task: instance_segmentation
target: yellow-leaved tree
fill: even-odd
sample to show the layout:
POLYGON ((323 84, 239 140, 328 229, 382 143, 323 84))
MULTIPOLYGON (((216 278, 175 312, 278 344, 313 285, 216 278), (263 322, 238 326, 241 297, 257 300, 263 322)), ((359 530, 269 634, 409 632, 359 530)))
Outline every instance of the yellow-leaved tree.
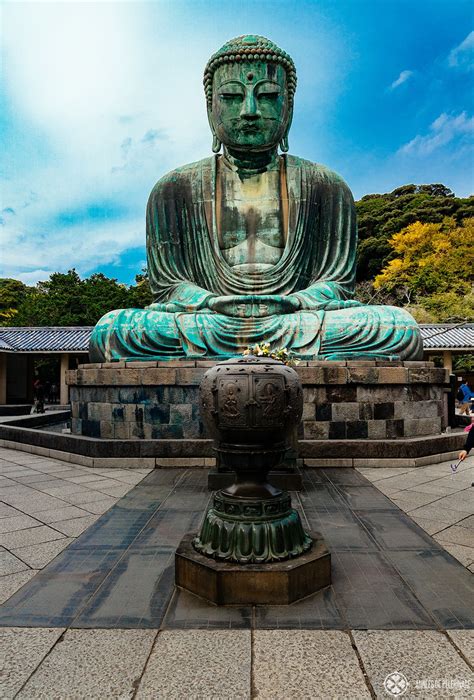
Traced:
POLYGON ((389 240, 395 256, 375 279, 374 289, 391 293, 413 314, 417 321, 424 323, 463 320, 474 321, 474 218, 464 219, 459 226, 453 218, 446 218, 440 223, 414 223, 403 229, 389 240))

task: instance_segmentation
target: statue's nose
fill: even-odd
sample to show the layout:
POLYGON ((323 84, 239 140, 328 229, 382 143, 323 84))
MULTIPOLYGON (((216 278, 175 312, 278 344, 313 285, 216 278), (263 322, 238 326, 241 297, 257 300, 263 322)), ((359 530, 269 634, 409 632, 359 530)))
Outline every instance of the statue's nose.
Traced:
POLYGON ((253 93, 249 92, 246 96, 243 105, 242 104, 241 117, 248 119, 255 119, 260 117, 260 113, 258 107, 257 102, 253 93))

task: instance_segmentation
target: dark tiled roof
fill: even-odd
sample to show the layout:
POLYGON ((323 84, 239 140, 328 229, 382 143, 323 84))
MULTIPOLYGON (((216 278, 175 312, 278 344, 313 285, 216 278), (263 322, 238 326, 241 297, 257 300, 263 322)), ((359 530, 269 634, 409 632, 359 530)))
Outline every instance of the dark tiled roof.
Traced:
POLYGON ((2 327, 0 331, 0 350, 18 352, 62 352, 88 351, 89 340, 93 327, 2 327))
POLYGON ((15 349, 5 340, 1 337, 1 333, 0 336, 0 350, 9 350, 11 351, 15 349))
POLYGON ((422 334, 424 349, 454 349, 458 350, 463 349, 474 351, 474 323, 466 323, 461 325, 455 324, 420 324, 421 336, 422 334))

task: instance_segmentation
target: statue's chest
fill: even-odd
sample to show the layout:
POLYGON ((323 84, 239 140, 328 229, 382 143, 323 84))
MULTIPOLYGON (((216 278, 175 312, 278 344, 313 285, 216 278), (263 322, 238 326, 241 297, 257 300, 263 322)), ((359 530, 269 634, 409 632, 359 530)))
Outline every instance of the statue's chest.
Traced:
POLYGON ((223 174, 220 181, 220 210, 219 214, 220 226, 220 246, 223 254, 230 266, 256 264, 260 267, 276 264, 282 255, 284 244, 280 190, 280 177, 278 171, 271 171, 242 180, 233 171, 223 174))

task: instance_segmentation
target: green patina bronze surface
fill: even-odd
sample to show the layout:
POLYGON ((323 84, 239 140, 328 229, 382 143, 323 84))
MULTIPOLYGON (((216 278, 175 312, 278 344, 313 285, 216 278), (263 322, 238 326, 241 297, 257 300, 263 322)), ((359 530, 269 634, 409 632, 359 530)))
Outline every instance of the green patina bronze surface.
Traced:
POLYGON ((335 359, 366 358, 395 359, 422 359, 422 341, 416 322, 405 310, 388 306, 364 306, 350 298, 354 293, 357 232, 353 198, 345 182, 329 168, 286 154, 297 78, 292 59, 271 42, 261 37, 245 36, 230 41, 211 58, 206 68, 204 83, 215 156, 180 168, 161 178, 150 195, 147 212, 147 261, 154 303, 145 309, 126 309, 109 312, 97 324, 92 334, 90 350, 92 361, 234 355, 263 340, 275 347, 287 347, 301 357, 335 359))
POLYGON ((290 496, 286 492, 272 499, 247 499, 246 501, 228 497, 224 492, 220 491, 213 498, 212 505, 206 512, 199 534, 193 539, 193 547, 200 553, 222 561, 245 563, 266 563, 294 558, 311 549, 312 541, 303 528, 299 515, 291 506, 290 496))

